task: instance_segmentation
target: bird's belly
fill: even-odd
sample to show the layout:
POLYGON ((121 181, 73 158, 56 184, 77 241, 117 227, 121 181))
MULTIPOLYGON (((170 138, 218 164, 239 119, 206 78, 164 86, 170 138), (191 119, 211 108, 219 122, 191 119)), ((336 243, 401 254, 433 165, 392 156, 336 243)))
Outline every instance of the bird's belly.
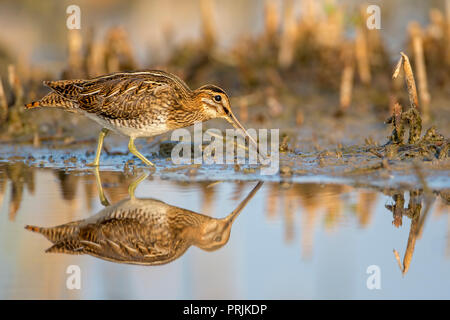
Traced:
POLYGON ((97 116, 92 114, 86 113, 86 116, 99 124, 103 127, 108 129, 112 131, 126 136, 135 138, 144 137, 150 137, 158 135, 166 132, 170 129, 167 128, 166 124, 161 122, 157 123, 148 123, 142 122, 135 120, 128 120, 106 119, 97 116))

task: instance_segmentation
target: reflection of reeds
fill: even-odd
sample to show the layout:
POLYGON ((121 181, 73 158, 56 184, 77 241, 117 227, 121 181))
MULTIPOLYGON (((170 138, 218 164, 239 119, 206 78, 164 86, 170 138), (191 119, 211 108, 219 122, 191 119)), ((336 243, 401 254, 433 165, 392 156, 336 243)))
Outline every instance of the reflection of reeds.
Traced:
POLYGON ((62 196, 64 200, 75 200, 76 198, 77 188, 79 176, 73 174, 69 174, 61 170, 56 172, 57 177, 60 183, 60 185, 62 196))
POLYGON ((360 226, 365 227, 369 225, 373 214, 374 208, 377 198, 377 193, 373 192, 360 191, 358 195, 358 201, 356 205, 356 211, 358 219, 360 226))
MULTIPOLYGON (((11 191, 11 197, 9 201, 9 220, 15 220, 17 213, 20 208, 23 198, 24 188, 26 187, 29 193, 33 194, 35 189, 34 173, 32 169, 22 163, 18 163, 14 164, 8 164, 0 166, 0 171, 4 171, 8 180, 10 181, 11 191)), ((0 187, 0 193, 3 193, 5 185, 4 183, 1 189, 0 187)))
POLYGON ((385 207, 394 214, 394 222, 398 228, 401 224, 401 219, 404 214, 411 219, 411 225, 407 245, 402 264, 398 251, 394 249, 394 253, 396 260, 403 275, 405 275, 409 269, 414 251, 416 241, 420 234, 425 218, 426 219, 429 206, 421 217, 422 205, 421 192, 412 189, 409 193, 410 198, 409 199, 408 207, 404 209, 404 197, 402 193, 398 193, 393 196, 394 201, 394 205, 385 207))
POLYGON ((297 208, 296 204, 297 202, 295 198, 286 196, 283 199, 284 214, 285 230, 285 241, 286 243, 290 243, 293 241, 294 237, 294 223, 295 219, 294 218, 295 212, 297 208))
POLYGON ((207 183, 202 183, 201 182, 200 187, 202 198, 202 205, 201 212, 212 216, 214 212, 214 206, 216 191, 216 187, 215 185, 209 186, 211 184, 207 183))

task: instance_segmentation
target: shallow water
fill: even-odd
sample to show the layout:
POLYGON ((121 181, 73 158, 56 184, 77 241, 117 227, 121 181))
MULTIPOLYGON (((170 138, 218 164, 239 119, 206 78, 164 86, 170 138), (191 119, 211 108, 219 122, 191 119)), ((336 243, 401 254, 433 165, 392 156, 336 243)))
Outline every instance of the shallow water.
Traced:
MULTIPOLYGON (((195 233, 179 232, 180 238, 191 236, 186 252, 163 265, 133 265, 109 261, 87 254, 45 253, 54 244, 40 234, 24 229, 25 225, 50 227, 88 218, 95 222, 95 215, 104 209, 100 200, 94 172, 68 172, 28 167, 24 164, 2 164, 0 168, 0 283, 2 299, 32 298, 163 299, 215 299, 313 299, 336 298, 340 299, 439 298, 450 298, 450 222, 447 190, 436 190, 426 193, 420 191, 393 189, 368 189, 336 184, 295 184, 266 182, 257 190, 232 224, 229 241, 220 244, 215 251, 205 251, 198 247, 211 247, 208 241, 195 240, 195 233), (79 266, 81 273, 81 289, 67 289, 66 282, 69 276, 66 272, 70 265, 79 266), (374 264, 379 271, 380 289, 368 289, 367 280, 372 275, 366 272, 374 264), (405 275, 400 269, 393 250, 397 250, 405 275), (387 208, 395 204, 397 217, 387 208)), ((150 176, 137 185, 135 195, 137 199, 155 199, 165 203, 149 200, 145 202, 185 212, 194 217, 199 213, 212 217, 221 218, 230 214, 258 183, 256 181, 234 182, 177 182, 150 176)), ((126 176, 120 172, 100 172, 99 175, 109 207, 129 203, 129 185, 138 177, 126 176)), ((143 211, 164 216, 165 212, 151 206, 143 211)), ((155 240, 149 245, 158 250, 166 248, 155 240)), ((151 226, 146 225, 147 232, 153 232, 151 226)))

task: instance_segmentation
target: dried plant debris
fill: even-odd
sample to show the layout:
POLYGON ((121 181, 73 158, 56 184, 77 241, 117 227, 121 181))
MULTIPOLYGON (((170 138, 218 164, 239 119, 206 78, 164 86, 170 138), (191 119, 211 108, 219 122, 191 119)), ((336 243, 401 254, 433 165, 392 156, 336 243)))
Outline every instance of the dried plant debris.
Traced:
POLYGON ((399 60, 393 74, 393 79, 397 79, 403 69, 410 103, 410 108, 406 111, 402 111, 402 107, 398 102, 394 106, 393 115, 385 122, 392 125, 393 129, 388 142, 385 146, 385 153, 390 158, 397 158, 402 159, 416 157, 429 160, 436 159, 442 160, 448 157, 448 146, 449 140, 442 135, 436 132, 436 128, 432 127, 428 129, 423 137, 421 137, 422 127, 422 119, 419 110, 419 103, 414 76, 408 57, 402 52, 399 60), (407 143, 404 142, 405 125, 409 127, 409 134, 407 143))

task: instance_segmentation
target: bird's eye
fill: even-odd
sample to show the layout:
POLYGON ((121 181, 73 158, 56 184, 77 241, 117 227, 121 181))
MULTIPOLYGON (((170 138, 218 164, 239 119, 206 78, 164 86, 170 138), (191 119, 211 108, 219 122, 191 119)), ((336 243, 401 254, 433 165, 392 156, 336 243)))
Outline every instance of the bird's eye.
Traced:
POLYGON ((214 99, 216 102, 220 102, 222 98, 220 95, 216 95, 215 97, 214 95, 214 99))

